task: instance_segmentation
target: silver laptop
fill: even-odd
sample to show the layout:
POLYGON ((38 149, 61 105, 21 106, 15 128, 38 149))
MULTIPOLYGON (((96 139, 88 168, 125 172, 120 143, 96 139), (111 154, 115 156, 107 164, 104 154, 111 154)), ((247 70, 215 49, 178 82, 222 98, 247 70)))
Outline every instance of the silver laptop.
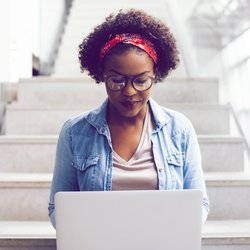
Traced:
POLYGON ((202 191, 194 190, 175 191, 122 191, 100 192, 58 192, 55 197, 57 250, 201 250, 202 200, 202 191))

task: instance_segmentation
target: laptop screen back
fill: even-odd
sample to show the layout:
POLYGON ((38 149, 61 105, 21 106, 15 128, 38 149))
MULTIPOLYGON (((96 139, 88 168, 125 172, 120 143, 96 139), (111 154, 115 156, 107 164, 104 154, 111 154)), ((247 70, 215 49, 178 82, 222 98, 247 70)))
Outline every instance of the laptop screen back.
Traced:
POLYGON ((56 221, 57 250, 144 250, 185 250, 183 249, 201 250, 201 245, 202 195, 201 191, 195 190, 181 190, 179 191, 123 191, 101 192, 60 192, 55 195, 56 221))

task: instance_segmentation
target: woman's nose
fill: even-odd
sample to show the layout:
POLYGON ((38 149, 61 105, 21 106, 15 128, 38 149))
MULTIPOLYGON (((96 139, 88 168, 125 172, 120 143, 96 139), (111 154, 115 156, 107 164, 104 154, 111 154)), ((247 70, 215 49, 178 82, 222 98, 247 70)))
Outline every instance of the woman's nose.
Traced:
POLYGON ((125 86, 122 90, 123 91, 123 95, 130 96, 131 96, 137 93, 137 91, 133 86, 132 82, 129 78, 129 80, 127 80, 127 82, 125 86))

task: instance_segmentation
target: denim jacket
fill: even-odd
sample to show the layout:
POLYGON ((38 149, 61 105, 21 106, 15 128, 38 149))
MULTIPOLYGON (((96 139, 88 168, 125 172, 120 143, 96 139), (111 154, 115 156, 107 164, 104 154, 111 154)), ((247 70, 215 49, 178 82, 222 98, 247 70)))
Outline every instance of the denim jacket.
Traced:
MULTIPOLYGON (((107 191, 112 190, 112 144, 109 130, 106 119, 106 112, 108 101, 107 99, 99 108, 85 113, 69 120, 64 124, 60 133, 57 146, 56 158, 51 190, 49 206, 49 216, 54 227, 55 227, 54 202, 54 196, 56 192, 63 191, 107 191)), ((183 115, 175 111, 160 106, 150 97, 149 104, 154 120, 154 130, 151 136, 153 155, 158 176, 158 190, 183 189, 200 189, 203 193, 203 223, 206 220, 209 208, 209 204, 201 163, 200 149, 197 140, 196 134, 190 121, 183 115)))

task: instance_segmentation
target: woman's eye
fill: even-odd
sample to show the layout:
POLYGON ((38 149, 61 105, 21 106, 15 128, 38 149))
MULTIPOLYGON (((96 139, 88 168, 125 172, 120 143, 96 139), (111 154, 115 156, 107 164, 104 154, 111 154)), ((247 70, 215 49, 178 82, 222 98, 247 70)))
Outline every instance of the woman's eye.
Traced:
POLYGON ((136 83, 141 84, 145 84, 143 83, 147 82, 148 78, 144 77, 140 78, 137 78, 133 81, 136 83))
POLYGON ((116 84, 119 84, 124 83, 124 79, 122 78, 111 78, 112 82, 116 84))

